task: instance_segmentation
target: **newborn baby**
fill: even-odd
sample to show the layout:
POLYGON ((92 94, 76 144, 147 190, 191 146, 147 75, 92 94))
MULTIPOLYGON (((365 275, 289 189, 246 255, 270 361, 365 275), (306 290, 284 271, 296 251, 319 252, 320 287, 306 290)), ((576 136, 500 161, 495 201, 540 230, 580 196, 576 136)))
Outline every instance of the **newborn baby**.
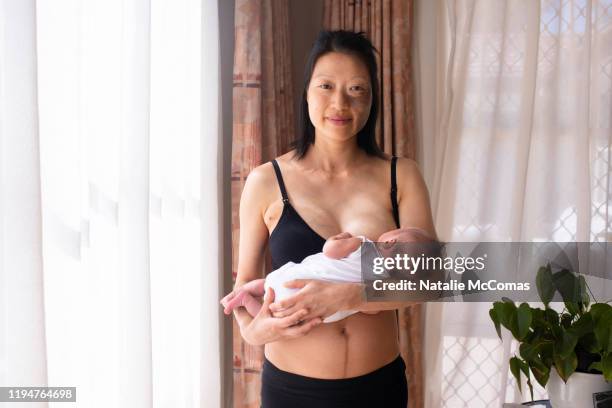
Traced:
MULTIPOLYGON (((315 279, 338 282, 361 282, 361 251, 363 242, 373 243, 364 236, 354 236, 347 231, 328 238, 323 247, 323 252, 311 255, 303 259, 301 263, 289 262, 268 274, 266 278, 251 281, 231 292, 221 300, 225 313, 229 314, 237 307, 245 307, 250 315, 254 316, 259 312, 262 302, 256 298, 261 298, 269 287, 273 288, 275 295, 275 301, 285 299, 299 290, 283 287, 286 282, 296 279, 315 279)), ((382 243, 381 249, 385 252, 397 242, 428 242, 432 240, 425 231, 417 228, 401 228, 385 232, 378 238, 377 242, 382 243)), ((356 311, 339 311, 324 319, 323 323, 335 322, 358 312, 356 311)))

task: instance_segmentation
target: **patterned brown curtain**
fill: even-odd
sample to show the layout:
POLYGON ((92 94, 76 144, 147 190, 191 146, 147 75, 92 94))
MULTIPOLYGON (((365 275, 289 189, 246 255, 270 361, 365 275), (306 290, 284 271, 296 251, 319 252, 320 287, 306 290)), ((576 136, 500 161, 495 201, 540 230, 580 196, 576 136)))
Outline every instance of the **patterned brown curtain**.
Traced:
MULTIPOLYGON (((231 191, 232 195, 232 275, 236 277, 239 234, 239 201, 246 177, 253 168, 288 150, 288 143, 293 137, 294 116, 291 71, 288 5, 287 1, 265 0, 235 0, 235 44, 233 86, 233 123, 231 191)), ((263 347, 253 347, 243 341, 237 324, 234 319, 233 339, 234 407, 249 408, 260 408, 260 375, 263 358, 263 347)))
MULTIPOLYGON (((378 51, 377 60, 379 68, 380 102, 381 109, 376 134, 380 146, 387 153, 414 159, 416 152, 415 113, 411 47, 413 24, 413 0, 325 0, 324 7, 323 25, 327 29, 340 29, 365 32, 378 51)), ((406 372, 409 384, 409 407, 414 408, 422 408, 424 403, 423 387, 422 342, 424 330, 422 319, 423 309, 421 304, 400 310, 399 315, 401 352, 407 366, 406 372)))
POLYGON ((412 57, 411 52, 413 9, 413 0, 325 0, 323 21, 324 29, 340 29, 365 32, 378 51, 377 60, 379 68, 380 102, 381 109, 376 133, 379 144, 386 152, 405 157, 414 158, 416 153, 414 86, 412 75, 412 57))

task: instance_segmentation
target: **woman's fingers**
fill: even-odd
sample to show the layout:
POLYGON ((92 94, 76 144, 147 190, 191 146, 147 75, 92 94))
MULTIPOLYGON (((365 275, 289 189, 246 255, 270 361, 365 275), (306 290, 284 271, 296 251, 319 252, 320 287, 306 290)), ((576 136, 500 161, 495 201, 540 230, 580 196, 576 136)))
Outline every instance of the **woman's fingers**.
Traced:
POLYGON ((296 297, 296 295, 293 295, 278 302, 272 303, 270 306, 270 311, 273 312, 278 312, 289 309, 295 306, 297 302, 300 298, 296 297))
MULTIPOLYGON (((306 292, 300 291, 286 298, 272 304, 270 308, 271 312, 278 312, 282 310, 288 309, 292 307, 296 304, 301 302, 304 298, 306 292)), ((304 288, 308 284, 314 280, 311 279, 296 279, 285 282, 283 285, 285 288, 300 289, 304 288)))
POLYGON ((264 300, 263 301, 262 306, 258 314, 259 315, 265 314, 270 315, 270 306, 274 300, 275 295, 274 291, 272 287, 269 287, 264 296, 264 300))
POLYGON ((308 313, 308 309, 302 309, 288 316, 280 319, 278 323, 280 327, 285 328, 298 324, 308 313))
POLYGON ((283 286, 287 288, 300 289, 307 285, 308 283, 312 281, 312 279, 293 279, 295 280, 291 280, 284 283, 283 286))
POLYGON ((293 314, 301 309, 305 309, 300 305, 298 304, 294 304, 294 305, 288 308, 277 311, 272 313, 273 316, 279 318, 283 318, 287 316, 289 316, 293 314))
POLYGON ((322 321, 318 316, 310 320, 305 321, 299 325, 293 326, 286 329, 284 334, 288 337, 292 337, 293 338, 302 336, 306 334, 313 328, 321 323, 322 321))

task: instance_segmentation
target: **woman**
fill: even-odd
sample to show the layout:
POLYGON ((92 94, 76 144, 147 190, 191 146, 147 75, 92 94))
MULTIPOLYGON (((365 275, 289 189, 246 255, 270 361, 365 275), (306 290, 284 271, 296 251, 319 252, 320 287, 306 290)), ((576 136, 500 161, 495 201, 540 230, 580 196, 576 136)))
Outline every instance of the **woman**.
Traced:
MULTIPOLYGON (((378 108, 377 69, 373 46, 363 35, 344 31, 325 31, 319 35, 306 66, 304 91, 300 115, 302 129, 294 150, 254 169, 246 181, 240 204, 240 242, 236 287, 261 276, 267 244, 270 250, 273 270, 290 261, 299 262, 307 256, 321 251, 325 238, 345 231, 374 240, 384 232, 401 226, 421 228, 435 237, 427 189, 414 161, 402 158, 390 160, 377 146, 374 135, 378 108), (395 192, 391 185, 397 180, 395 192)), ((299 292, 281 302, 273 303, 273 291, 266 297, 260 312, 253 319, 243 308, 234 312, 244 339, 251 344, 265 344, 265 358, 262 376, 262 408, 313 407, 406 407, 407 391, 404 362, 399 355, 398 332, 395 310, 408 304, 388 302, 365 303, 361 284, 302 280, 290 282, 290 287, 301 288, 299 292), (322 319, 340 310, 357 310, 361 312, 334 323, 320 324, 322 319)))

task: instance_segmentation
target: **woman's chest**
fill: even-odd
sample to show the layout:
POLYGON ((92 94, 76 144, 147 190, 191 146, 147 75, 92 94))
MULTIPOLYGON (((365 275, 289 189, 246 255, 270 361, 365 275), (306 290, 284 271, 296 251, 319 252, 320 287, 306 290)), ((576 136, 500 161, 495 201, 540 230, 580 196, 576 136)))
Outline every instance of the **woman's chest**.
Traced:
POLYGON ((379 191, 368 193, 356 189, 352 191, 343 193, 338 191, 313 192, 309 194, 302 192, 291 195, 288 204, 291 208, 286 208, 282 200, 276 200, 269 206, 265 213, 264 220, 271 234, 279 224, 282 228, 289 220, 291 224, 296 224, 311 230, 324 239, 342 232, 349 232, 354 235, 363 235, 370 239, 374 240, 384 232, 396 228, 393 219, 389 192, 379 191))

